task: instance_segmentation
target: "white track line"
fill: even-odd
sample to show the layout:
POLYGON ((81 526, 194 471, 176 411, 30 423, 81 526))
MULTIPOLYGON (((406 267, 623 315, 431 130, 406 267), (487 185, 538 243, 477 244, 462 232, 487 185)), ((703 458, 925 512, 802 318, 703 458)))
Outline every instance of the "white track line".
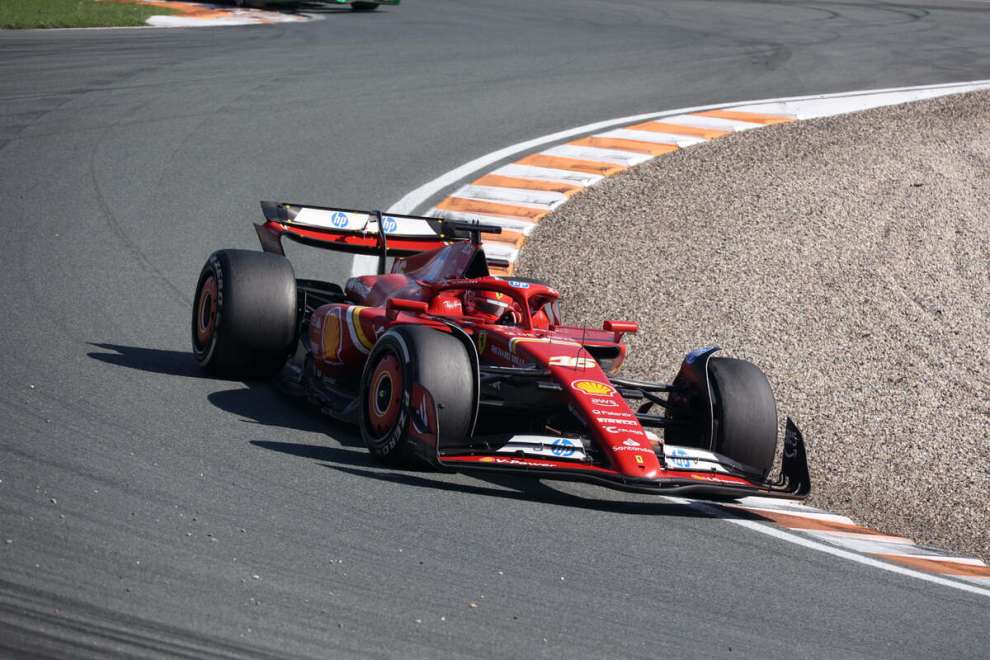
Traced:
POLYGON ((725 510, 715 505, 693 500, 669 497, 672 501, 677 501, 738 526, 810 549, 890 572, 990 598, 990 590, 967 583, 929 574, 886 562, 836 547, 785 531, 771 524, 725 516, 725 510))

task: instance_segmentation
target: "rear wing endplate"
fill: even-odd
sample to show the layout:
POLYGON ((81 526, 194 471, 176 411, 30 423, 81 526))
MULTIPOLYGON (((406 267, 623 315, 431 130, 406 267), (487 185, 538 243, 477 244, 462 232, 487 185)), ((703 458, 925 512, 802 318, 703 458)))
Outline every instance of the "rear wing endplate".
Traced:
POLYGON ((386 257, 402 257, 442 247, 456 241, 471 240, 478 245, 482 233, 501 233, 501 227, 474 222, 454 221, 439 218, 330 207, 325 207, 278 202, 262 201, 261 206, 266 222, 254 225, 264 251, 284 255, 281 239, 285 236, 297 242, 316 247, 356 254, 379 256, 379 272, 384 272, 386 257))

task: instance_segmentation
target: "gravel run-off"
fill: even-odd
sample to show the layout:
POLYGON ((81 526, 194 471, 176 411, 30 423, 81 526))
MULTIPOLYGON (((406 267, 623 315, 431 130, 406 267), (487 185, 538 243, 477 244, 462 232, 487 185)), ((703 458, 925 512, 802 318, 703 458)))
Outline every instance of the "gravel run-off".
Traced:
POLYGON ((814 490, 810 504, 846 514, 884 532, 903 535, 925 544, 990 559, 990 93, 978 92, 829 118, 757 129, 682 150, 622 173, 573 198, 540 223, 523 252, 516 272, 547 279, 561 290, 564 320, 594 324, 608 317, 640 322, 623 375, 669 381, 686 350, 718 343, 728 355, 751 360, 768 372, 781 412, 798 421, 808 442, 814 490))

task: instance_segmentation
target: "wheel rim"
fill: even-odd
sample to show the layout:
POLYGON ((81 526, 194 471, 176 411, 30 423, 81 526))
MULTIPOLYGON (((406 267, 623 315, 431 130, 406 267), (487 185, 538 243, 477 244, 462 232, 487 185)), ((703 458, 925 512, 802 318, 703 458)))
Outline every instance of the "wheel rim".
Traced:
POLYGON ((370 430, 375 437, 383 437, 392 429, 399 416, 403 386, 401 365, 396 355, 390 352, 382 357, 376 366, 371 378, 367 399, 367 411, 370 430))
POLYGON ((207 347, 214 334, 216 325, 218 288, 216 278, 210 274, 204 281, 200 291, 196 309, 196 336, 198 345, 202 348, 207 347))

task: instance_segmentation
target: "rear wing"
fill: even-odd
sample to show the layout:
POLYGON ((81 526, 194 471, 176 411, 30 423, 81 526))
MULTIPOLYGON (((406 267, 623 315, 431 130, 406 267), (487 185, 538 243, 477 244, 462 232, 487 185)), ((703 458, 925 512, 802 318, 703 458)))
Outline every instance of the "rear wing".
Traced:
POLYGON ((284 255, 281 240, 283 236, 306 245, 349 253, 379 256, 379 272, 384 273, 386 257, 402 257, 442 247, 456 241, 467 240, 479 245, 481 233, 501 233, 501 227, 468 221, 455 221, 438 218, 329 207, 325 207, 266 201, 262 201, 261 206, 266 222, 254 225, 264 251, 284 255))

